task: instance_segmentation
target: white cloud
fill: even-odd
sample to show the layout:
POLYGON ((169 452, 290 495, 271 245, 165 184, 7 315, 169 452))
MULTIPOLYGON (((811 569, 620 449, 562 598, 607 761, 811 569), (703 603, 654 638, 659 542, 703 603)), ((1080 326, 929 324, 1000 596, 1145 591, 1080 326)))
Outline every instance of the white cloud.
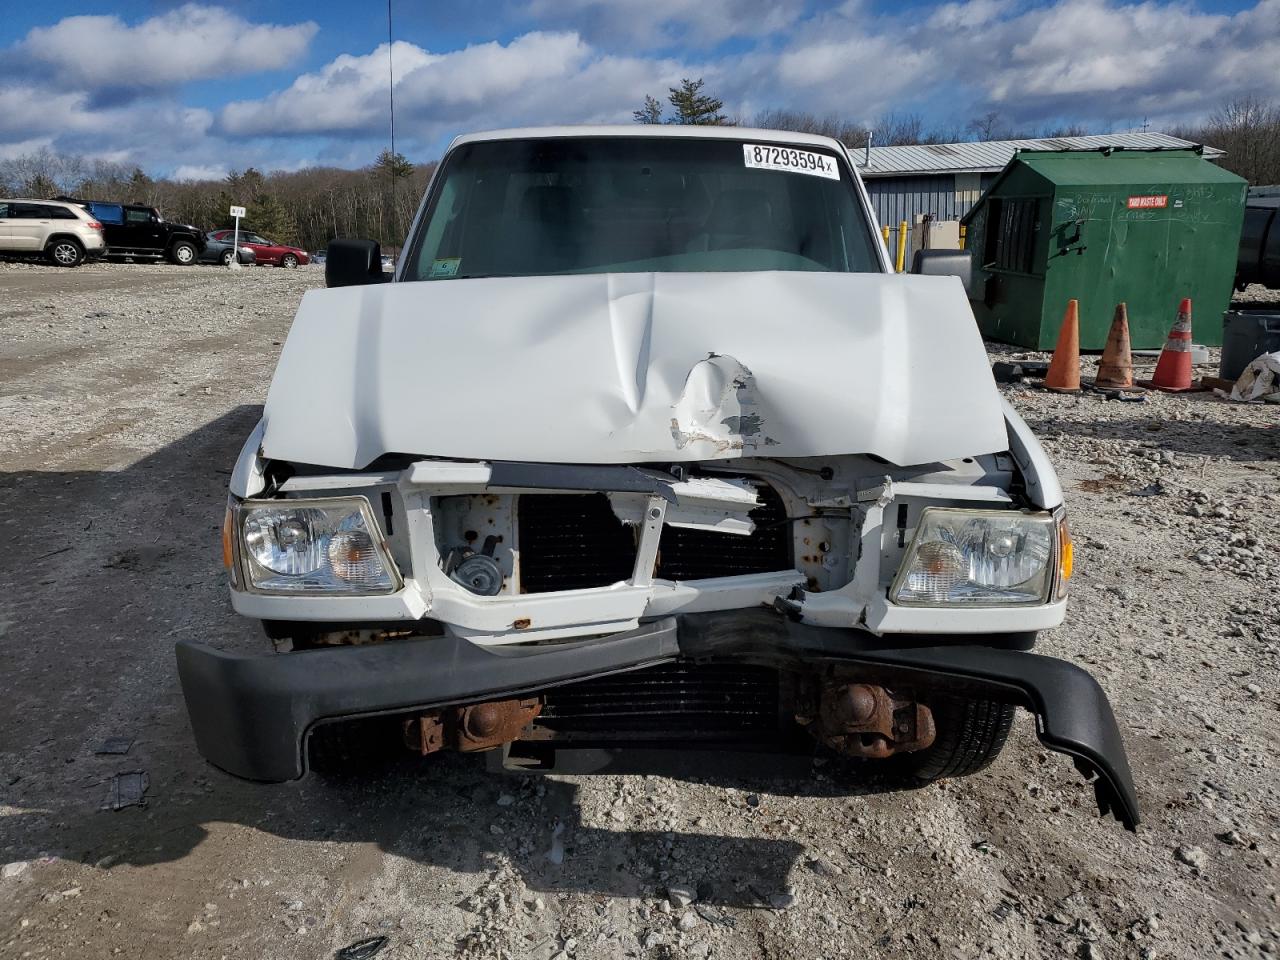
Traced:
POLYGON ((529 0, 520 11, 529 19, 539 23, 569 26, 599 47, 633 50, 637 47, 706 45, 737 37, 765 37, 785 31, 799 19, 804 10, 804 0, 529 0))
POLYGON ((38 153, 44 150, 50 150, 53 145, 53 140, 50 136, 26 140, 0 143, 0 160, 10 160, 38 153))
POLYGON ((228 169, 225 165, 209 164, 182 164, 175 168, 172 174, 173 179, 179 181, 194 181, 223 180, 228 174, 228 169))
POLYGON ((220 8, 189 4, 131 26, 116 16, 70 16, 49 27, 33 28, 9 55, 42 66, 59 87, 82 90, 163 89, 197 80, 276 69, 286 66, 303 54, 319 28, 313 21, 288 25, 255 24, 220 8))
POLYGON ((197 144, 208 134, 213 122, 213 115, 203 108, 190 108, 171 102, 148 102, 108 108, 91 107, 88 94, 81 92, 52 93, 34 86, 14 85, 0 88, 0 139, 9 136, 48 136, 63 139, 70 137, 108 137, 116 141, 154 142, 163 138, 178 146, 197 144))
POLYGON ((1280 61, 1280 0, 1260 0, 1253 8, 1234 15, 1211 14, 1184 2, 1122 4, 1113 0, 1065 0, 1034 7, 1005 0, 958 0, 934 8, 926 17, 918 13, 877 16, 860 2, 813 17, 797 27, 773 60, 752 54, 722 68, 740 102, 754 106, 779 106, 870 122, 886 110, 917 109, 941 123, 963 124, 968 118, 995 107, 1013 122, 1036 123, 1061 116, 1101 124, 1146 117, 1164 123, 1198 119, 1233 97, 1249 93, 1280 97, 1280 71, 1266 67, 1280 61))
MULTIPOLYGON (((484 43, 445 53, 434 53, 404 41, 394 44, 397 126, 406 137, 428 140, 449 128, 491 127, 512 123, 544 123, 592 120, 630 120, 630 112, 648 90, 664 89, 680 71, 674 62, 599 54, 574 33, 532 32, 504 44, 484 43)), ((220 114, 219 128, 229 136, 264 136, 278 134, 380 133, 388 127, 387 50, 385 43, 364 56, 341 55, 318 72, 301 75, 290 87, 260 100, 231 103, 220 114)))

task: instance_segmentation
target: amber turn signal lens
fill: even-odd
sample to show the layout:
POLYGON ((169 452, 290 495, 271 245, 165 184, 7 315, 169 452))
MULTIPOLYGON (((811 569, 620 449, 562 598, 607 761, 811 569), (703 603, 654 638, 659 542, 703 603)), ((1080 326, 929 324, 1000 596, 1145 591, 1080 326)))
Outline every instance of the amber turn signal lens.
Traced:
POLYGON ((224 567, 229 570, 233 567, 233 544, 232 540, 233 524, 233 512, 229 505, 226 511, 222 528, 222 554, 224 567))
POLYGON ((1066 595, 1067 583, 1072 576, 1074 560, 1074 548, 1066 518, 1062 517, 1058 522, 1059 544, 1059 584, 1057 593, 1060 599, 1066 595))

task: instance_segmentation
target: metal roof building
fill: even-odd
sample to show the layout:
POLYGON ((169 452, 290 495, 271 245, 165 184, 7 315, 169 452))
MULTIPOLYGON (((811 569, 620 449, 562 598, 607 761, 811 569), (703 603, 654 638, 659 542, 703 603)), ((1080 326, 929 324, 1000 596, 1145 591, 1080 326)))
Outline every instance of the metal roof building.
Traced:
MULTIPOLYGON (((1163 133, 1121 133, 1073 137, 919 145, 872 147, 867 151, 853 151, 880 222, 895 229, 901 220, 914 224, 921 215, 930 214, 937 220, 957 220, 965 214, 1019 150, 1091 150, 1109 147, 1143 150, 1192 148, 1194 143, 1163 133)), ((1203 156, 1212 160, 1224 155, 1221 150, 1205 146, 1203 156)))

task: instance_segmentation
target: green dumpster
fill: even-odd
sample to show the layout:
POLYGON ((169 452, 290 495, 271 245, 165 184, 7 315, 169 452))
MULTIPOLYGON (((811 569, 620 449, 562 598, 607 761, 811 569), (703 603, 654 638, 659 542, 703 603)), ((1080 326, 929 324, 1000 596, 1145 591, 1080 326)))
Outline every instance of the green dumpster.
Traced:
POLYGON ((1102 350, 1117 302, 1126 301, 1133 348, 1162 347, 1183 296, 1192 298, 1194 342, 1219 345, 1222 339, 1222 317, 1231 297, 1247 187, 1246 181, 1204 159, 1199 149, 1132 150, 1107 148, 1084 151, 1019 151, 962 221, 975 266, 974 311, 985 338, 1037 349, 1053 349, 1068 299, 1079 300, 1081 348, 1102 350))

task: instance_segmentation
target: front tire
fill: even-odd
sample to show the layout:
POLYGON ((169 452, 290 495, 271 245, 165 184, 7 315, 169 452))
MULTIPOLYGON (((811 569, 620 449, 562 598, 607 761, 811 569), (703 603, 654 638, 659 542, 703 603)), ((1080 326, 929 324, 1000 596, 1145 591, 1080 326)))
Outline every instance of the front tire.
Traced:
POLYGON ((299 263, 298 258, 292 254, 285 254, 281 259, 281 266, 288 269, 294 269, 298 267, 299 263))
POLYGON ((179 241, 173 245, 170 254, 170 259, 174 264, 182 266, 188 266, 195 263, 198 255, 198 252, 193 244, 187 241, 179 241))
POLYGON ((223 266, 230 266, 233 260, 234 254, 232 250, 226 250, 221 256, 221 262, 223 266))
POLYGON ((1009 735, 1016 708, 1007 704, 959 698, 946 698, 929 702, 933 712, 937 733, 934 743, 924 750, 899 756, 900 772, 919 786, 948 778, 969 776, 987 767, 998 757, 1009 735))
POLYGON ((47 249, 48 258, 54 265, 71 268, 80 265, 85 259, 84 249, 79 243, 70 239, 57 239, 47 249))

